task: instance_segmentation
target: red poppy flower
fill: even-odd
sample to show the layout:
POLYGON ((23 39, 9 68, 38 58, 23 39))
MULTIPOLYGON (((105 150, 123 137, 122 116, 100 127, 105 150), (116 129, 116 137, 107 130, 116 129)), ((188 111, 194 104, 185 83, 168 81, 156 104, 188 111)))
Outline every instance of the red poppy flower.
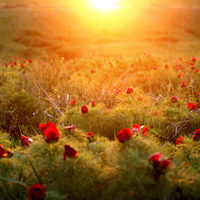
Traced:
POLYGON ((154 111, 153 115, 154 113, 154 116, 156 116, 160 113, 162 113, 162 111, 154 111))
POLYGON ((66 160, 66 157, 73 158, 77 157, 78 155, 78 153, 75 149, 68 145, 64 145, 65 150, 64 155, 64 156, 63 160, 66 160))
POLYGON ((126 92, 127 94, 131 94, 133 92, 133 88, 132 87, 128 87, 130 88, 127 88, 126 92))
POLYGON ((142 101, 143 99, 142 95, 141 97, 140 95, 138 98, 138 101, 142 101))
POLYGON ((6 63, 3 64, 7 67, 8 67, 8 64, 6 63))
POLYGON ((95 74, 95 70, 94 70, 89 71, 93 74, 94 72, 95 74))
POLYGON ((165 69, 168 69, 170 67, 167 65, 165 65, 165 69))
POLYGON ((181 74, 178 74, 178 78, 181 78, 181 74))
POLYGON ((140 126, 137 124, 133 124, 132 129, 132 134, 136 134, 135 133, 140 131, 140 126))
POLYGON ((193 57, 191 58, 192 62, 194 62, 195 63, 197 59, 195 58, 197 57, 193 57))
POLYGON ((191 69, 194 70, 195 68, 194 64, 192 67, 191 65, 191 69))
POLYGON ((39 183, 37 183, 29 187, 28 196, 28 200, 44 200, 45 198, 45 188, 39 183))
POLYGON ((76 106, 77 101, 76 100, 72 100, 70 103, 70 105, 74 106, 75 104, 76 106))
POLYGON ((151 155, 148 160, 150 162, 152 162, 160 160, 161 156, 161 153, 155 153, 151 155))
POLYGON ((56 128, 57 129, 56 125, 52 122, 49 122, 45 124, 39 123, 40 132, 41 131, 44 135, 44 132, 47 130, 45 129, 52 128, 56 128))
POLYGON ((10 64, 13 68, 15 65, 15 63, 13 61, 11 62, 10 63, 10 64))
POLYGON ((177 96, 172 96, 170 100, 171 100, 172 103, 178 102, 178 100, 177 96))
POLYGON ((143 136, 149 136, 149 133, 145 132, 141 134, 143 134, 143 136))
POLYGON ((170 160, 165 159, 167 160, 161 160, 161 153, 155 153, 151 155, 148 160, 153 166, 156 173, 156 176, 159 177, 167 168, 167 167, 171 165, 172 164, 168 161, 170 160))
POLYGON ((84 105, 81 107, 81 112, 84 114, 88 112, 88 107, 84 105))
POLYGON ((122 90, 116 90, 115 93, 116 95, 122 93, 122 90))
POLYGON ((119 142, 123 143, 127 141, 131 138, 132 134, 132 132, 129 128, 126 128, 122 129, 119 133, 118 131, 117 137, 119 142))
POLYGON ((69 131, 77 129, 76 128, 73 123, 71 126, 68 126, 64 128, 64 129, 69 131))
POLYGON ((25 146, 25 145, 29 146, 29 144, 33 142, 32 139, 31 139, 28 137, 22 136, 21 139, 21 146, 25 146))
POLYGON ((23 68, 24 68, 24 64, 20 64, 20 67, 23 68))
POLYGON ((0 145, 0 158, 5 157, 9 156, 8 155, 8 154, 5 150, 1 144, 0 145))
POLYGON ((197 69, 192 72, 196 73, 199 72, 199 69, 197 69))
POLYGON ((93 107, 95 106, 95 102, 93 100, 91 103, 92 108, 93 107))
POLYGON ((166 159, 167 160, 162 160, 161 163, 161 167, 160 165, 161 170, 163 170, 167 169, 167 167, 171 166, 171 165, 170 161, 166 159))
POLYGON ((60 137, 59 132, 57 128, 50 128, 46 129, 44 133, 46 143, 47 142, 48 143, 56 141, 58 141, 58 140, 60 137))
POLYGON ((150 134, 147 133, 148 129, 149 126, 150 128, 150 125, 148 125, 148 126, 143 128, 142 133, 144 136, 148 136, 150 134))
POLYGON ((199 129, 195 131, 193 135, 193 140, 200 140, 200 129, 199 129))
POLYGON ((33 60, 31 59, 28 60, 29 63, 33 63, 33 60))
POLYGON ((181 70, 184 70, 185 66, 182 65, 181 68, 181 70))
POLYGON ((189 109, 194 110, 196 109, 197 105, 197 103, 193 104, 195 103, 189 102, 187 106, 189 109))
POLYGON ((87 139, 88 137, 89 142, 93 142, 91 141, 93 140, 95 135, 93 133, 89 132, 86 134, 87 139))
POLYGON ((184 143, 184 139, 181 135, 176 141, 175 144, 176 145, 184 143))
POLYGON ((200 95, 200 94, 197 90, 196 93, 198 95, 200 95))
POLYGON ((85 135, 87 135, 87 137, 94 137, 95 135, 93 133, 89 132, 85 135))
POLYGON ((187 86, 186 81, 182 81, 181 86, 183 88, 187 86))

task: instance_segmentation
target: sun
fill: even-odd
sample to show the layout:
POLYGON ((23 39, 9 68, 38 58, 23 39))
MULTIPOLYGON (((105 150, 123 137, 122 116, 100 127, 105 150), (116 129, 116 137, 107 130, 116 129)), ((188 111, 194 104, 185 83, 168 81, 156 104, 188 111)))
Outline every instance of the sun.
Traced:
POLYGON ((90 2, 93 6, 95 8, 101 11, 106 11, 115 9, 119 6, 117 6, 119 0, 89 0, 90 2))

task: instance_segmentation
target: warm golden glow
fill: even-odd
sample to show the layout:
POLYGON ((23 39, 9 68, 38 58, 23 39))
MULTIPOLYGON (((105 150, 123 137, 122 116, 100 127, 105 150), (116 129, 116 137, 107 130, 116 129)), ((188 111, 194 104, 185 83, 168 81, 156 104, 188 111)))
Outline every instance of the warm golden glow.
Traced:
POLYGON ((95 8, 102 11, 112 10, 117 8, 119 6, 117 5, 119 0, 89 0, 93 6, 95 8))

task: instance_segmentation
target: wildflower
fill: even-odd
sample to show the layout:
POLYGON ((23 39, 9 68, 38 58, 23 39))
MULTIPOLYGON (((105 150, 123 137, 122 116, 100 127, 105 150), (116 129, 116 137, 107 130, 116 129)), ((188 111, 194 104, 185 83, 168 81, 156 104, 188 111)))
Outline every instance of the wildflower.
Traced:
POLYGON ((149 124, 148 126, 143 128, 142 133, 144 136, 148 136, 150 134, 147 133, 148 129, 150 126, 149 124))
POLYGON ((178 102, 178 100, 177 96, 172 96, 170 100, 171 100, 172 103, 174 103, 178 102))
POLYGON ((149 136, 149 133, 145 132, 141 134, 144 136, 149 136))
POLYGON ((132 87, 128 87, 130 88, 127 88, 126 92, 127 94, 131 94, 133 92, 133 88, 132 87))
POLYGON ((140 131, 140 126, 138 124, 134 124, 132 127, 132 134, 134 135, 136 133, 140 131))
POLYGON ((8 64, 6 63, 3 64, 7 67, 8 67, 8 64))
POLYGON ((195 131, 193 135, 193 140, 200 140, 200 129, 199 129, 195 131))
POLYGON ((192 57, 191 60, 194 64, 195 63, 197 59, 195 58, 197 57, 192 57))
POLYGON ((151 155, 148 160, 153 166, 155 171, 155 177, 158 178, 159 178, 160 175, 164 173, 165 173, 165 171, 171 164, 169 160, 165 159, 166 160, 161 160, 161 153, 155 153, 151 155))
POLYGON ((81 107, 81 112, 84 114, 88 112, 88 107, 84 105, 81 107))
POLYGON ((13 155, 14 154, 9 151, 4 149, 2 145, 0 143, 0 158, 10 157, 13 156, 13 155))
POLYGON ((131 130, 129 128, 126 128, 122 129, 119 133, 118 131, 117 137, 119 142, 123 143, 127 141, 131 138, 132 134, 131 130))
POLYGON ((115 93, 116 95, 122 93, 122 90, 116 90, 115 93))
POLYGON ((193 104, 195 103, 189 102, 187 106, 189 109, 194 110, 196 109, 197 105, 197 103, 193 104))
POLYGON ((20 64, 20 67, 23 68, 24 68, 24 64, 20 64))
POLYGON ((156 70, 157 70, 157 67, 154 67, 151 69, 156 70))
POLYGON ((46 129, 44 133, 46 143, 47 142, 48 143, 56 141, 58 141, 58 140, 60 137, 59 132, 57 128, 50 128, 46 129))
POLYGON ((95 102, 93 100, 91 103, 92 108, 93 107, 95 106, 95 102))
POLYGON ((10 64, 13 68, 15 65, 15 63, 13 61, 11 62, 10 63, 10 64))
POLYGON ((182 65, 181 68, 181 70, 184 70, 185 66, 182 65))
POLYGON ((171 165, 170 161, 166 159, 164 160, 162 160, 161 163, 161 170, 163 170, 167 169, 167 167, 171 165))
POLYGON ((70 104, 71 105, 73 106, 76 105, 77 101, 75 99, 71 101, 70 104))
POLYGON ((44 135, 44 132, 47 130, 45 129, 52 128, 56 128, 57 129, 56 125, 52 122, 49 122, 45 124, 39 123, 40 132, 41 131, 44 135))
POLYGON ((1 144, 0 145, 0 158, 5 157, 9 156, 8 155, 8 154, 5 150, 1 144))
POLYGON ((161 153, 155 153, 151 155, 148 160, 149 162, 153 162, 153 163, 159 160, 160 162, 161 158, 160 160, 161 156, 161 153))
POLYGON ((170 67, 167 65, 165 65, 165 69, 168 69, 170 67))
POLYGON ((142 95, 141 97, 140 95, 138 98, 138 101, 142 101, 143 99, 142 95))
POLYGON ((64 156, 63 160, 66 160, 66 157, 73 158, 77 157, 78 155, 78 153, 75 149, 68 145, 64 145, 65 153, 64 151, 64 156))
POLYGON ((181 86, 183 88, 187 86, 186 81, 182 81, 181 86))
POLYGON ((178 78, 181 78, 181 74, 178 74, 178 78))
POLYGON ((31 59, 28 60, 29 63, 33 63, 33 60, 31 59))
POLYGON ((176 145, 184 143, 184 139, 181 135, 176 141, 175 144, 176 145))
POLYGON ((197 69, 192 72, 195 73, 199 72, 199 69, 197 69))
POLYGON ((37 184, 34 184, 29 187, 28 196, 28 200, 44 200, 45 198, 45 194, 46 196, 45 192, 45 188, 39 183, 35 183, 37 184))
POLYGON ((91 141, 93 140, 95 135, 93 133, 89 132, 86 134, 87 139, 88 137, 89 142, 93 142, 91 141))
POLYGON ((180 56, 179 61, 182 61, 182 57, 181 58, 180 56))
POLYGON ((95 70, 94 70, 89 71, 93 74, 94 72, 95 74, 95 70))
POLYGON ((22 136, 21 139, 21 146, 26 146, 24 145, 30 146, 28 145, 34 141, 28 137, 24 136, 22 136))
POLYGON ((196 91, 196 94, 199 95, 200 95, 199 91, 196 91))
POLYGON ((154 111, 153 115, 154 113, 154 116, 156 116, 160 113, 162 113, 162 111, 154 111))
POLYGON ((72 131, 70 130, 75 130, 76 128, 73 123, 71 126, 67 126, 63 129, 65 130, 72 131))
POLYGON ((192 64, 191 69, 194 70, 195 68, 194 64, 193 66, 192 64))

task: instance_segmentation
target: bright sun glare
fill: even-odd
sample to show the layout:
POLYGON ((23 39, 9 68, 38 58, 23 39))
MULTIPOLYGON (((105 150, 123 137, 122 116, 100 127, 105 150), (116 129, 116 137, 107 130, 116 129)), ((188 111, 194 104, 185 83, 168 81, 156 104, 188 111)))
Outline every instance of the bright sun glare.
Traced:
POLYGON ((93 6, 95 8, 102 11, 112 10, 117 8, 117 4, 119 0, 89 0, 93 6))

